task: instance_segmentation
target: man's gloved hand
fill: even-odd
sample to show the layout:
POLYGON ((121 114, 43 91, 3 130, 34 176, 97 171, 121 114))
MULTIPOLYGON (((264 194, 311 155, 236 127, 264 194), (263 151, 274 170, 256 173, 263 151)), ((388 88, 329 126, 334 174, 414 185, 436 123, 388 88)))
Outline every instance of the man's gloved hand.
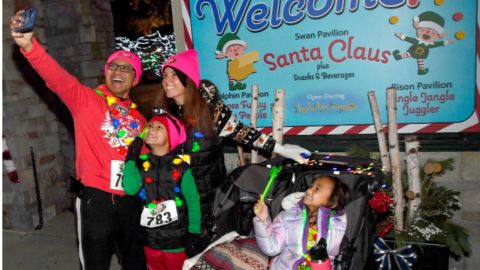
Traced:
POLYGON ((297 145, 290 144, 286 144, 282 145, 277 142, 275 145, 273 152, 277 154, 286 158, 289 158, 299 163, 306 163, 311 153, 310 151, 304 148, 297 145))
POLYGON ((203 251, 201 247, 202 245, 201 241, 200 234, 189 233, 188 239, 186 245, 185 252, 188 258, 190 258, 198 254, 203 251))
POLYGON ((133 160, 137 160, 141 152, 141 151, 143 144, 143 139, 139 137, 135 137, 135 138, 130 145, 129 144, 128 151, 126 157, 126 161, 133 160))

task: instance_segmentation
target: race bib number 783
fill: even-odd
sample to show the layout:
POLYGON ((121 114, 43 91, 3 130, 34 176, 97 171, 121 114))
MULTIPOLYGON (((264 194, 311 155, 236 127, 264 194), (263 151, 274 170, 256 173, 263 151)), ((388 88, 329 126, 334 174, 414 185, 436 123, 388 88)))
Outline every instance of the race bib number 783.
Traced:
POLYGON ((166 225, 174 222, 178 220, 178 214, 175 202, 174 200, 167 200, 156 205, 155 209, 150 209, 145 206, 142 212, 140 224, 145 227, 153 228, 166 225))

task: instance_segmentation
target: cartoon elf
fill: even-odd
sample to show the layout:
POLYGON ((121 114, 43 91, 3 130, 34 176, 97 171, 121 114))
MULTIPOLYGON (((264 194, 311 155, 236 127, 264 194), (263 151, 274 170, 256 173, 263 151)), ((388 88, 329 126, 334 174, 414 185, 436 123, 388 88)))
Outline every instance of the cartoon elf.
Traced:
POLYGON ((412 45, 404 54, 400 54, 399 50, 393 51, 394 60, 399 60, 411 57, 417 59, 418 73, 420 75, 424 75, 428 73, 429 69, 425 67, 425 59, 428 57, 429 49, 447 45, 453 43, 453 39, 443 40, 439 40, 447 35, 447 32, 444 32, 444 24, 445 22, 443 17, 436 13, 431 11, 427 11, 420 14, 419 16, 415 16, 413 20, 413 24, 416 31, 416 38, 406 36, 402 33, 395 33, 395 36, 403 40, 412 44, 412 45))
POLYGON ((256 51, 245 53, 247 47, 247 43, 239 38, 239 36, 233 33, 226 33, 219 41, 216 50, 216 58, 218 59, 227 58, 227 72, 229 80, 229 90, 242 90, 246 88, 246 84, 241 82, 243 80, 256 71, 254 65, 252 64, 258 60, 258 52, 256 51))

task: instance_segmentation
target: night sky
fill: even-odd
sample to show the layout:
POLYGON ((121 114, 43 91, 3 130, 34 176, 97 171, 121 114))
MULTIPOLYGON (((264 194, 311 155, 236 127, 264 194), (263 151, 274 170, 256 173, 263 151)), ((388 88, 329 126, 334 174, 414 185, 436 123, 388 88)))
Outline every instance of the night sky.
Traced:
POLYGON ((162 34, 173 34, 173 26, 170 0, 113 0, 111 3, 114 20, 114 26, 115 36, 127 37, 130 39, 135 39, 158 31, 162 34))

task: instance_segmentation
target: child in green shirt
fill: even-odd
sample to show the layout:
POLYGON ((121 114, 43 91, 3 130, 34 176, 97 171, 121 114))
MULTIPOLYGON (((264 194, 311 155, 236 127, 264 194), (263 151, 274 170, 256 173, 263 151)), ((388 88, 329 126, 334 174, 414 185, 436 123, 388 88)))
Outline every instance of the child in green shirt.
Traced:
POLYGON ((139 234, 144 246, 145 255, 149 269, 181 269, 184 261, 187 257, 191 257, 199 253, 198 249, 201 226, 200 200, 196 186, 187 158, 176 154, 176 148, 186 141, 186 133, 182 123, 162 109, 156 108, 153 116, 147 124, 148 130, 144 136, 144 145, 138 137, 130 146, 124 170, 124 177, 123 181, 125 193, 129 195, 138 195, 144 203, 144 208, 141 216, 139 234), (146 150, 145 143, 150 152, 139 155, 140 149, 146 150))

